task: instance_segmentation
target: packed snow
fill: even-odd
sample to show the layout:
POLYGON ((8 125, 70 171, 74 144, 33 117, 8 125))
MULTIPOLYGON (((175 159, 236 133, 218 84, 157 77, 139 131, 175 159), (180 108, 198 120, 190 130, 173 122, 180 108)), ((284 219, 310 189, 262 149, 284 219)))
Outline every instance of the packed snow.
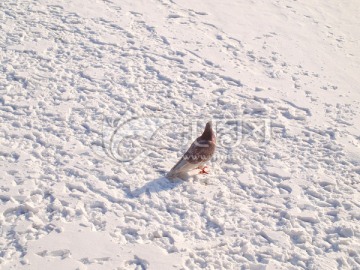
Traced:
POLYGON ((357 0, 335 1, 302 1, 138 0, 57 1, 53 0, 19 1, 4 0, 0 2, 0 260, 0 269, 325 269, 360 269, 360 25, 359 20, 360 6, 357 0), (213 121, 217 139, 217 148, 206 175, 193 174, 186 180, 170 181, 164 177, 203 129, 208 120, 213 121))

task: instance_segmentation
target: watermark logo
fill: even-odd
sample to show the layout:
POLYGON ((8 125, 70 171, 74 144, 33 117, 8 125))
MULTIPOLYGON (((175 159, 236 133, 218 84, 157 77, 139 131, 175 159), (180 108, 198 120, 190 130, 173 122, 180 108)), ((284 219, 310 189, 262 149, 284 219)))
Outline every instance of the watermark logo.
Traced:
MULTIPOLYGON (((206 120, 200 119, 171 119, 152 117, 135 117, 124 120, 125 119, 108 117, 103 120, 101 144, 96 151, 99 155, 104 156, 118 163, 128 163, 133 164, 138 163, 149 157, 161 157, 166 158, 166 156, 175 152, 181 155, 185 153, 188 147, 201 135, 205 128, 206 120)), ((217 148, 222 148, 224 153, 228 150, 232 150, 238 147, 245 141, 254 141, 260 144, 269 143, 271 138, 271 129, 270 120, 266 119, 251 119, 244 118, 240 119, 212 119, 213 129, 217 138, 216 140, 217 148)))

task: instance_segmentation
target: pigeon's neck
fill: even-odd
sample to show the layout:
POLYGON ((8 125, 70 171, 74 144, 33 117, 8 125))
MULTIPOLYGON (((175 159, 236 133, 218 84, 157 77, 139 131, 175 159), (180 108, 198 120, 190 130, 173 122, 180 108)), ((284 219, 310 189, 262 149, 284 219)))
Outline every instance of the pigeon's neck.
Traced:
POLYGON ((209 125, 207 125, 203 133, 200 137, 200 139, 210 141, 215 141, 215 136, 212 129, 209 125))

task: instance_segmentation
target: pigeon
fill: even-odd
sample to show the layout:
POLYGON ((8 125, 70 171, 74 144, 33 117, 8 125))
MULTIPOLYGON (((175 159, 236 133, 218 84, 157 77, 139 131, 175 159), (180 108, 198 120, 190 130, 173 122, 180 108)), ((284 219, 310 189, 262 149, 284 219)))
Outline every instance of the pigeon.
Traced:
POLYGON ((212 123, 210 120, 206 125, 204 131, 200 137, 195 140, 187 151, 179 161, 169 172, 166 176, 169 179, 179 178, 188 172, 195 169, 201 169, 200 174, 207 174, 204 164, 211 159, 215 151, 216 145, 216 140, 215 135, 212 128, 212 123))

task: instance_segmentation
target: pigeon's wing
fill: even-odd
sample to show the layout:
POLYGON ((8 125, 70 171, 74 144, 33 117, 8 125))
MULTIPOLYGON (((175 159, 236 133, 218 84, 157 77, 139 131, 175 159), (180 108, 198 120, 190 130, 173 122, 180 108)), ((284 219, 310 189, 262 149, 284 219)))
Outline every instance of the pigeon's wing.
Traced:
POLYGON ((198 164, 196 163, 191 163, 183 157, 179 161, 170 171, 167 175, 167 177, 175 177, 181 174, 186 173, 198 167, 198 164))
POLYGON ((197 167, 197 164, 198 162, 192 158, 188 158, 191 157, 196 151, 196 146, 195 142, 194 142, 183 156, 174 166, 167 175, 168 177, 172 177, 177 175, 183 173, 187 172, 197 167))
POLYGON ((215 150, 215 144, 206 140, 199 140, 199 137, 190 147, 184 155, 174 167, 170 171, 167 175, 169 177, 175 177, 180 174, 185 173, 194 169, 198 167, 207 161, 211 158, 215 150))
POLYGON ((211 159, 215 151, 215 144, 211 141, 205 140, 201 140, 198 138, 191 146, 186 153, 185 153, 183 158, 190 162, 191 163, 198 163, 205 162, 211 159))

